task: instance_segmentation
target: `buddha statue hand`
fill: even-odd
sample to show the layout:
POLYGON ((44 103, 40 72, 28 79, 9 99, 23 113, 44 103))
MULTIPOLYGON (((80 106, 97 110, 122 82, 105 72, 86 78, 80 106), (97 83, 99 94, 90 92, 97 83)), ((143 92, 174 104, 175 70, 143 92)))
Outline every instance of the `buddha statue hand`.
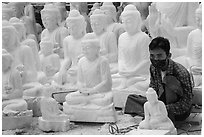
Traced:
POLYGON ((96 93, 96 92, 94 88, 83 88, 79 90, 80 93, 86 96, 91 95, 96 93))

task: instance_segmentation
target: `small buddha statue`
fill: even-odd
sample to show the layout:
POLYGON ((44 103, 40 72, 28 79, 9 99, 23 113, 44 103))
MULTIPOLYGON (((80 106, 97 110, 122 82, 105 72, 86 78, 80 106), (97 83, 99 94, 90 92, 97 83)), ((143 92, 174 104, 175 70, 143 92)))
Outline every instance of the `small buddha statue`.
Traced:
POLYGON ((93 33, 96 35, 100 42, 100 55, 106 57, 110 63, 111 73, 112 74, 117 72, 117 41, 116 37, 114 33, 110 31, 106 31, 107 26, 107 22, 106 21, 107 15, 105 15, 104 11, 100 10, 101 9, 96 9, 90 17, 92 29, 93 29, 93 33))
POLYGON ((148 77, 149 72, 149 66, 148 51, 148 47, 150 40, 150 39, 147 34, 141 31, 141 26, 142 22, 139 11, 138 11, 134 5, 130 4, 125 7, 125 8, 121 15, 121 18, 123 22, 126 32, 120 35, 119 39, 118 52, 118 73, 114 75, 112 75, 113 81, 114 79, 113 83, 118 83, 118 79, 120 81, 118 85, 113 85, 118 89, 124 89, 141 81, 146 81, 148 77))
POLYGON ((7 4, 2 4, 2 20, 7 20, 8 22, 10 18, 13 17, 14 17, 14 10, 7 4))
POLYGON ((120 35, 125 32, 123 25, 121 23, 117 23, 116 14, 116 9, 112 2, 103 2, 103 4, 100 8, 101 10, 105 10, 104 11, 107 16, 106 20, 107 24, 107 26, 106 30, 110 32, 113 32, 115 34, 117 41, 117 46, 118 44, 118 40, 120 35))
POLYGON ((3 116, 15 116, 26 111, 27 111, 27 104, 25 100, 23 99, 22 98, 23 92, 22 83, 21 72, 17 69, 17 65, 16 67, 13 67, 14 60, 13 56, 4 49, 2 51, 2 108, 3 116))
POLYGON ((31 82, 37 81, 37 73, 35 65, 33 62, 35 62, 34 60, 34 56, 32 52, 32 50, 29 46, 25 45, 23 45, 20 43, 18 35, 19 35, 14 27, 8 22, 4 22, 3 26, 2 27, 2 47, 8 51, 14 58, 13 68, 14 67, 20 64, 21 64, 24 66, 23 79, 23 84, 31 82))
POLYGON ((42 116, 41 118, 40 116, 38 120, 39 124, 39 128, 44 131, 67 131, 69 128, 69 116, 64 113, 64 112, 59 109, 59 105, 55 99, 51 97, 52 93, 53 93, 55 88, 53 86, 49 85, 45 85, 43 89, 43 97, 41 98, 40 105, 42 116))
POLYGON ((165 104, 161 101, 158 100, 158 97, 156 92, 153 88, 149 88, 146 93, 147 101, 144 105, 144 111, 145 117, 143 121, 139 123, 139 129, 159 130, 170 130, 170 132, 176 134, 176 128, 175 128, 173 123, 168 117, 168 112, 167 112, 165 104))
POLYGON ((61 26, 60 27, 61 21, 61 17, 59 9, 54 5, 52 4, 46 4, 42 10, 41 11, 41 16, 43 24, 45 28, 42 32, 41 35, 41 40, 47 41, 51 41, 53 43, 54 47, 54 53, 56 53, 61 57, 59 58, 63 58, 64 53, 63 52, 63 39, 68 35, 68 31, 65 27, 61 26))
POLYGON ((20 19, 20 18, 24 16, 24 8, 26 4, 26 2, 9 2, 8 4, 15 12, 14 13, 14 17, 16 17, 20 19))
POLYGON ((91 9, 91 10, 88 15, 90 17, 94 11, 96 9, 100 9, 100 3, 96 2, 97 3, 94 3, 91 9))
POLYGON ((67 94, 66 98, 66 102, 63 103, 63 111, 70 116, 70 120, 73 121, 99 122, 112 122, 116 120, 114 107, 113 102, 113 96, 111 90, 112 83, 108 61, 107 59, 99 55, 100 48, 100 44, 95 34, 91 33, 87 33, 82 42, 83 46, 83 50, 84 56, 79 60, 78 67, 77 85, 79 90, 75 92, 67 94))
POLYGON ((60 69, 60 58, 58 54, 53 53, 53 50, 54 46, 52 42, 48 41, 41 41, 40 44, 41 50, 40 61, 41 67, 41 71, 42 71, 44 75, 40 76, 39 80, 41 84, 50 83, 52 82, 53 78, 53 77, 60 69))
POLYGON ((67 84, 73 87, 75 84, 76 86, 77 70, 77 64, 79 59, 82 55, 82 46, 81 41, 82 41, 84 36, 86 33, 86 23, 84 18, 76 9, 70 11, 69 15, 66 20, 67 25, 70 33, 70 35, 65 38, 63 42, 64 54, 64 60, 62 63, 62 67, 61 67, 59 72, 56 77, 56 81, 55 82, 59 84, 57 85, 62 85, 67 84))
POLYGON ((32 52, 34 56, 34 61, 35 59, 34 63, 37 71, 40 71, 41 66, 40 61, 40 59, 38 53, 38 46, 36 45, 38 45, 35 40, 31 39, 27 39, 23 41, 22 44, 25 45, 29 46, 32 50, 32 52))

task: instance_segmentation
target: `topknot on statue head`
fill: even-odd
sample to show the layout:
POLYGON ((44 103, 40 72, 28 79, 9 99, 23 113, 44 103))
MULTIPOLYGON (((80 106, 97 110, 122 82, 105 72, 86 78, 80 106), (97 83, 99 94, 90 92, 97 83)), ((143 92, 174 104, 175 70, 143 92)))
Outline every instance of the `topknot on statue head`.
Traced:
POLYGON ((51 15, 52 17, 57 19, 57 22, 60 27, 61 21, 61 15, 59 10, 56 5, 55 5, 51 3, 48 4, 44 5, 44 7, 41 11, 40 14, 41 12, 41 17, 45 16, 46 15, 51 15))
POLYGON ((89 17, 92 18, 102 18, 100 19, 105 20, 106 16, 104 11, 100 9, 95 9, 97 10, 94 10, 93 14, 89 17))
POLYGON ((78 10, 74 9, 69 12, 69 16, 67 17, 66 21, 69 25, 69 22, 74 21, 83 21, 84 19, 84 18, 80 13, 78 10))
POLYGON ((121 14, 121 17, 128 16, 136 16, 140 15, 140 13, 137 9, 135 5, 131 4, 130 4, 126 6, 121 14))
POLYGON ((104 2, 102 6, 99 8, 102 10, 104 10, 104 13, 109 16, 111 17, 114 22, 117 22, 116 15, 116 8, 113 4, 112 2, 104 2))

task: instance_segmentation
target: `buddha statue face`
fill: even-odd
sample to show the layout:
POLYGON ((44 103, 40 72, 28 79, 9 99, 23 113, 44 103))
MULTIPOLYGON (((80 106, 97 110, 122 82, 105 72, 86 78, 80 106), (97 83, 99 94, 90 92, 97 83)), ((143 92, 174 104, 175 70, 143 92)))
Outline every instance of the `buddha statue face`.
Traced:
POLYGON ((61 21, 61 15, 59 9, 57 8, 58 7, 52 4, 47 4, 45 5, 43 10, 41 10, 41 16, 42 22, 45 28, 49 30, 49 31, 53 31, 54 30, 60 25, 61 21))
POLYGON ((52 43, 48 41, 42 41, 41 43, 40 41, 40 46, 42 54, 45 56, 47 56, 53 53, 53 49, 54 47, 52 43))
POLYGON ((24 2, 10 2, 9 5, 14 11, 14 16, 18 18, 21 18, 24 14, 24 6, 28 3, 24 2))
POLYGON ((18 44, 19 44, 19 40, 18 35, 16 29, 12 26, 3 26, 2 29, 2 47, 8 51, 9 52, 11 52, 16 49, 18 44))
POLYGON ((14 11, 11 7, 10 8, 8 4, 4 4, 3 6, 2 4, 2 20, 8 20, 12 17, 14 17, 14 11))
POLYGON ((56 28, 57 26, 58 28, 57 23, 57 19, 50 14, 48 12, 46 15, 45 13, 42 17, 42 22, 45 28, 49 30, 52 30, 56 28))
POLYGON ((83 53, 88 60, 92 60, 91 61, 96 59, 99 55, 100 47, 99 40, 97 39, 95 34, 87 33, 89 34, 86 34, 83 41, 82 42, 82 47, 83 53))
POLYGON ((107 17, 102 10, 96 9, 90 17, 91 25, 93 31, 96 35, 100 35, 101 34, 105 31, 106 25, 106 19, 107 17))
POLYGON ((137 32, 140 31, 141 31, 141 26, 142 22, 139 11, 138 12, 135 6, 130 4, 131 5, 127 5, 121 15, 122 23, 124 26, 124 28, 128 34, 133 35, 137 32))
POLYGON ((195 15, 196 19, 196 23, 198 27, 198 28, 202 30, 202 7, 200 7, 196 10, 195 15))

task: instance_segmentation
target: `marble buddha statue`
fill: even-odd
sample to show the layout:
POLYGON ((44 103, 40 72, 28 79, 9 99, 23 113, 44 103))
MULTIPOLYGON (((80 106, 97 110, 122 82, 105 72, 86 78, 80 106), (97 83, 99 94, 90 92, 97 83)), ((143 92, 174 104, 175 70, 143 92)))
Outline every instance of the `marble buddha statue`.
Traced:
POLYGON ((34 56, 34 60, 33 64, 35 64, 36 70, 39 71, 40 71, 41 66, 40 61, 39 55, 38 52, 38 46, 36 45, 38 45, 35 40, 31 39, 27 39, 23 41, 22 44, 23 45, 25 45, 29 46, 32 50, 32 52, 34 56))
POLYGON ((14 11, 14 17, 16 17, 20 19, 20 18, 24 16, 24 8, 26 4, 26 2, 9 2, 8 4, 14 11))
POLYGON ((8 22, 4 22, 2 25, 2 47, 8 51, 14 58, 13 68, 14 67, 22 63, 24 71, 22 75, 23 79, 23 84, 31 82, 37 81, 37 73, 35 65, 33 62, 35 62, 34 59, 34 55, 33 55, 31 47, 27 46, 28 45, 23 45, 20 43, 18 35, 19 35, 15 28, 8 22))
POLYGON ((130 4, 125 7, 125 8, 121 15, 121 19, 122 19, 126 32, 122 34, 121 35, 119 39, 118 52, 118 65, 119 73, 115 75, 113 75, 113 78, 120 78, 121 82, 120 86, 117 88, 122 89, 124 89, 134 84, 139 81, 144 81, 147 79, 148 71, 148 66, 149 62, 148 57, 148 45, 150 41, 150 38, 145 33, 141 31, 141 23, 142 23, 139 11, 137 11, 136 7, 130 4))
POLYGON ((43 89, 43 96, 40 102, 40 105, 42 116, 41 118, 40 116, 38 120, 39 124, 39 128, 44 131, 67 131, 69 128, 69 116, 64 113, 64 112, 59 109, 59 105, 55 99, 51 97, 51 96, 55 89, 54 87, 48 84, 48 85, 46 84, 43 89))
POLYGON ((20 116, 25 116, 31 114, 32 116, 32 112, 29 112, 27 109, 27 105, 26 101, 22 98, 23 93, 22 82, 21 72, 18 70, 17 66, 13 67, 14 59, 14 57, 4 49, 2 49, 2 109, 3 117, 20 116))
POLYGON ((60 62, 60 58, 58 54, 53 53, 53 50, 54 46, 52 42, 50 41, 41 41, 40 43, 41 51, 40 49, 41 53, 40 58, 41 70, 43 73, 42 77, 41 75, 39 79, 39 80, 41 84, 50 83, 52 82, 53 78, 54 75, 59 71, 61 66, 60 62))
POLYGON ((2 20, 7 20, 8 22, 10 18, 13 17, 14 17, 14 10, 7 4, 2 4, 2 20))
POLYGON ((197 8, 195 12, 197 28, 190 32, 188 36, 187 43, 187 53, 182 56, 179 57, 174 59, 176 61, 180 63, 186 67, 191 72, 192 72, 194 79, 194 86, 197 87, 202 85, 202 5, 200 5, 198 9, 197 8))
POLYGON ((113 75, 112 76, 113 81, 114 97, 114 102, 117 107, 124 107, 128 95, 132 93, 144 95, 146 90, 147 90, 149 83, 149 69, 150 63, 149 58, 148 47, 150 40, 150 39, 147 34, 141 31, 142 20, 139 12, 134 5, 130 4, 124 8, 124 10, 121 15, 121 18, 125 28, 126 32, 120 35, 119 39, 118 50, 118 73, 113 75))
POLYGON ((81 15, 80 15, 79 11, 74 9, 70 11, 69 15, 66 20, 67 25, 70 33, 70 35, 66 37, 65 38, 63 41, 64 55, 64 59, 62 63, 62 67, 61 67, 59 72, 56 77, 56 81, 55 82, 59 84, 57 85, 67 85, 72 86, 76 85, 77 71, 77 64, 79 59, 82 55, 82 46, 81 42, 83 38, 86 33, 86 23, 84 17, 81 15))
POLYGON ((41 40, 50 41, 54 44, 54 53, 56 53, 61 57, 59 58, 63 58, 64 53, 63 52, 63 39, 68 35, 68 31, 65 27, 61 26, 60 27, 61 21, 61 17, 59 9, 54 5, 52 4, 46 4, 42 10, 41 11, 41 16, 42 22, 45 28, 42 32, 41 35, 41 40))
POLYGON ((94 11, 96 9, 100 9, 100 3, 96 2, 97 3, 94 3, 91 9, 91 10, 88 15, 90 17, 94 11))
POLYGON ((92 29, 93 29, 93 33, 96 35, 100 42, 100 55, 106 57, 110 63, 111 73, 113 73, 117 72, 117 41, 116 37, 114 33, 110 31, 106 31, 107 26, 107 22, 106 21, 107 15, 105 15, 104 11, 100 10, 101 9, 96 9, 90 17, 92 29))
POLYGON ((109 64, 107 59, 99 55, 100 48, 100 44, 95 34, 91 33, 87 33, 82 42, 83 46, 83 50, 84 56, 79 60, 78 67, 77 85, 79 90, 75 92, 67 94, 66 98, 66 102, 63 103, 63 111, 70 116, 70 121, 74 121, 95 122, 116 122, 115 111, 113 101, 113 96, 111 90, 112 86, 112 82, 110 72, 109 64))
POLYGON ((177 133, 176 128, 175 128, 173 123, 168 117, 168 112, 167 112, 165 104, 161 101, 158 100, 158 97, 156 92, 153 88, 149 88, 146 93, 147 101, 144 105, 144 112, 145 116, 144 120, 139 123, 139 129, 159 130, 170 130, 170 132, 175 134, 177 133))
POLYGON ((104 11, 107 16, 106 20, 107 24, 107 26, 106 30, 114 33, 116 37, 117 41, 117 46, 118 44, 118 40, 120 35, 125 32, 123 25, 121 23, 117 23, 116 14, 116 9, 112 2, 104 2, 102 6, 100 8, 101 10, 105 10, 104 11))
POLYGON ((23 21, 16 17, 12 17, 9 21, 10 24, 14 26, 18 33, 18 35, 20 42, 24 41, 26 38, 26 29, 24 24, 23 21))

